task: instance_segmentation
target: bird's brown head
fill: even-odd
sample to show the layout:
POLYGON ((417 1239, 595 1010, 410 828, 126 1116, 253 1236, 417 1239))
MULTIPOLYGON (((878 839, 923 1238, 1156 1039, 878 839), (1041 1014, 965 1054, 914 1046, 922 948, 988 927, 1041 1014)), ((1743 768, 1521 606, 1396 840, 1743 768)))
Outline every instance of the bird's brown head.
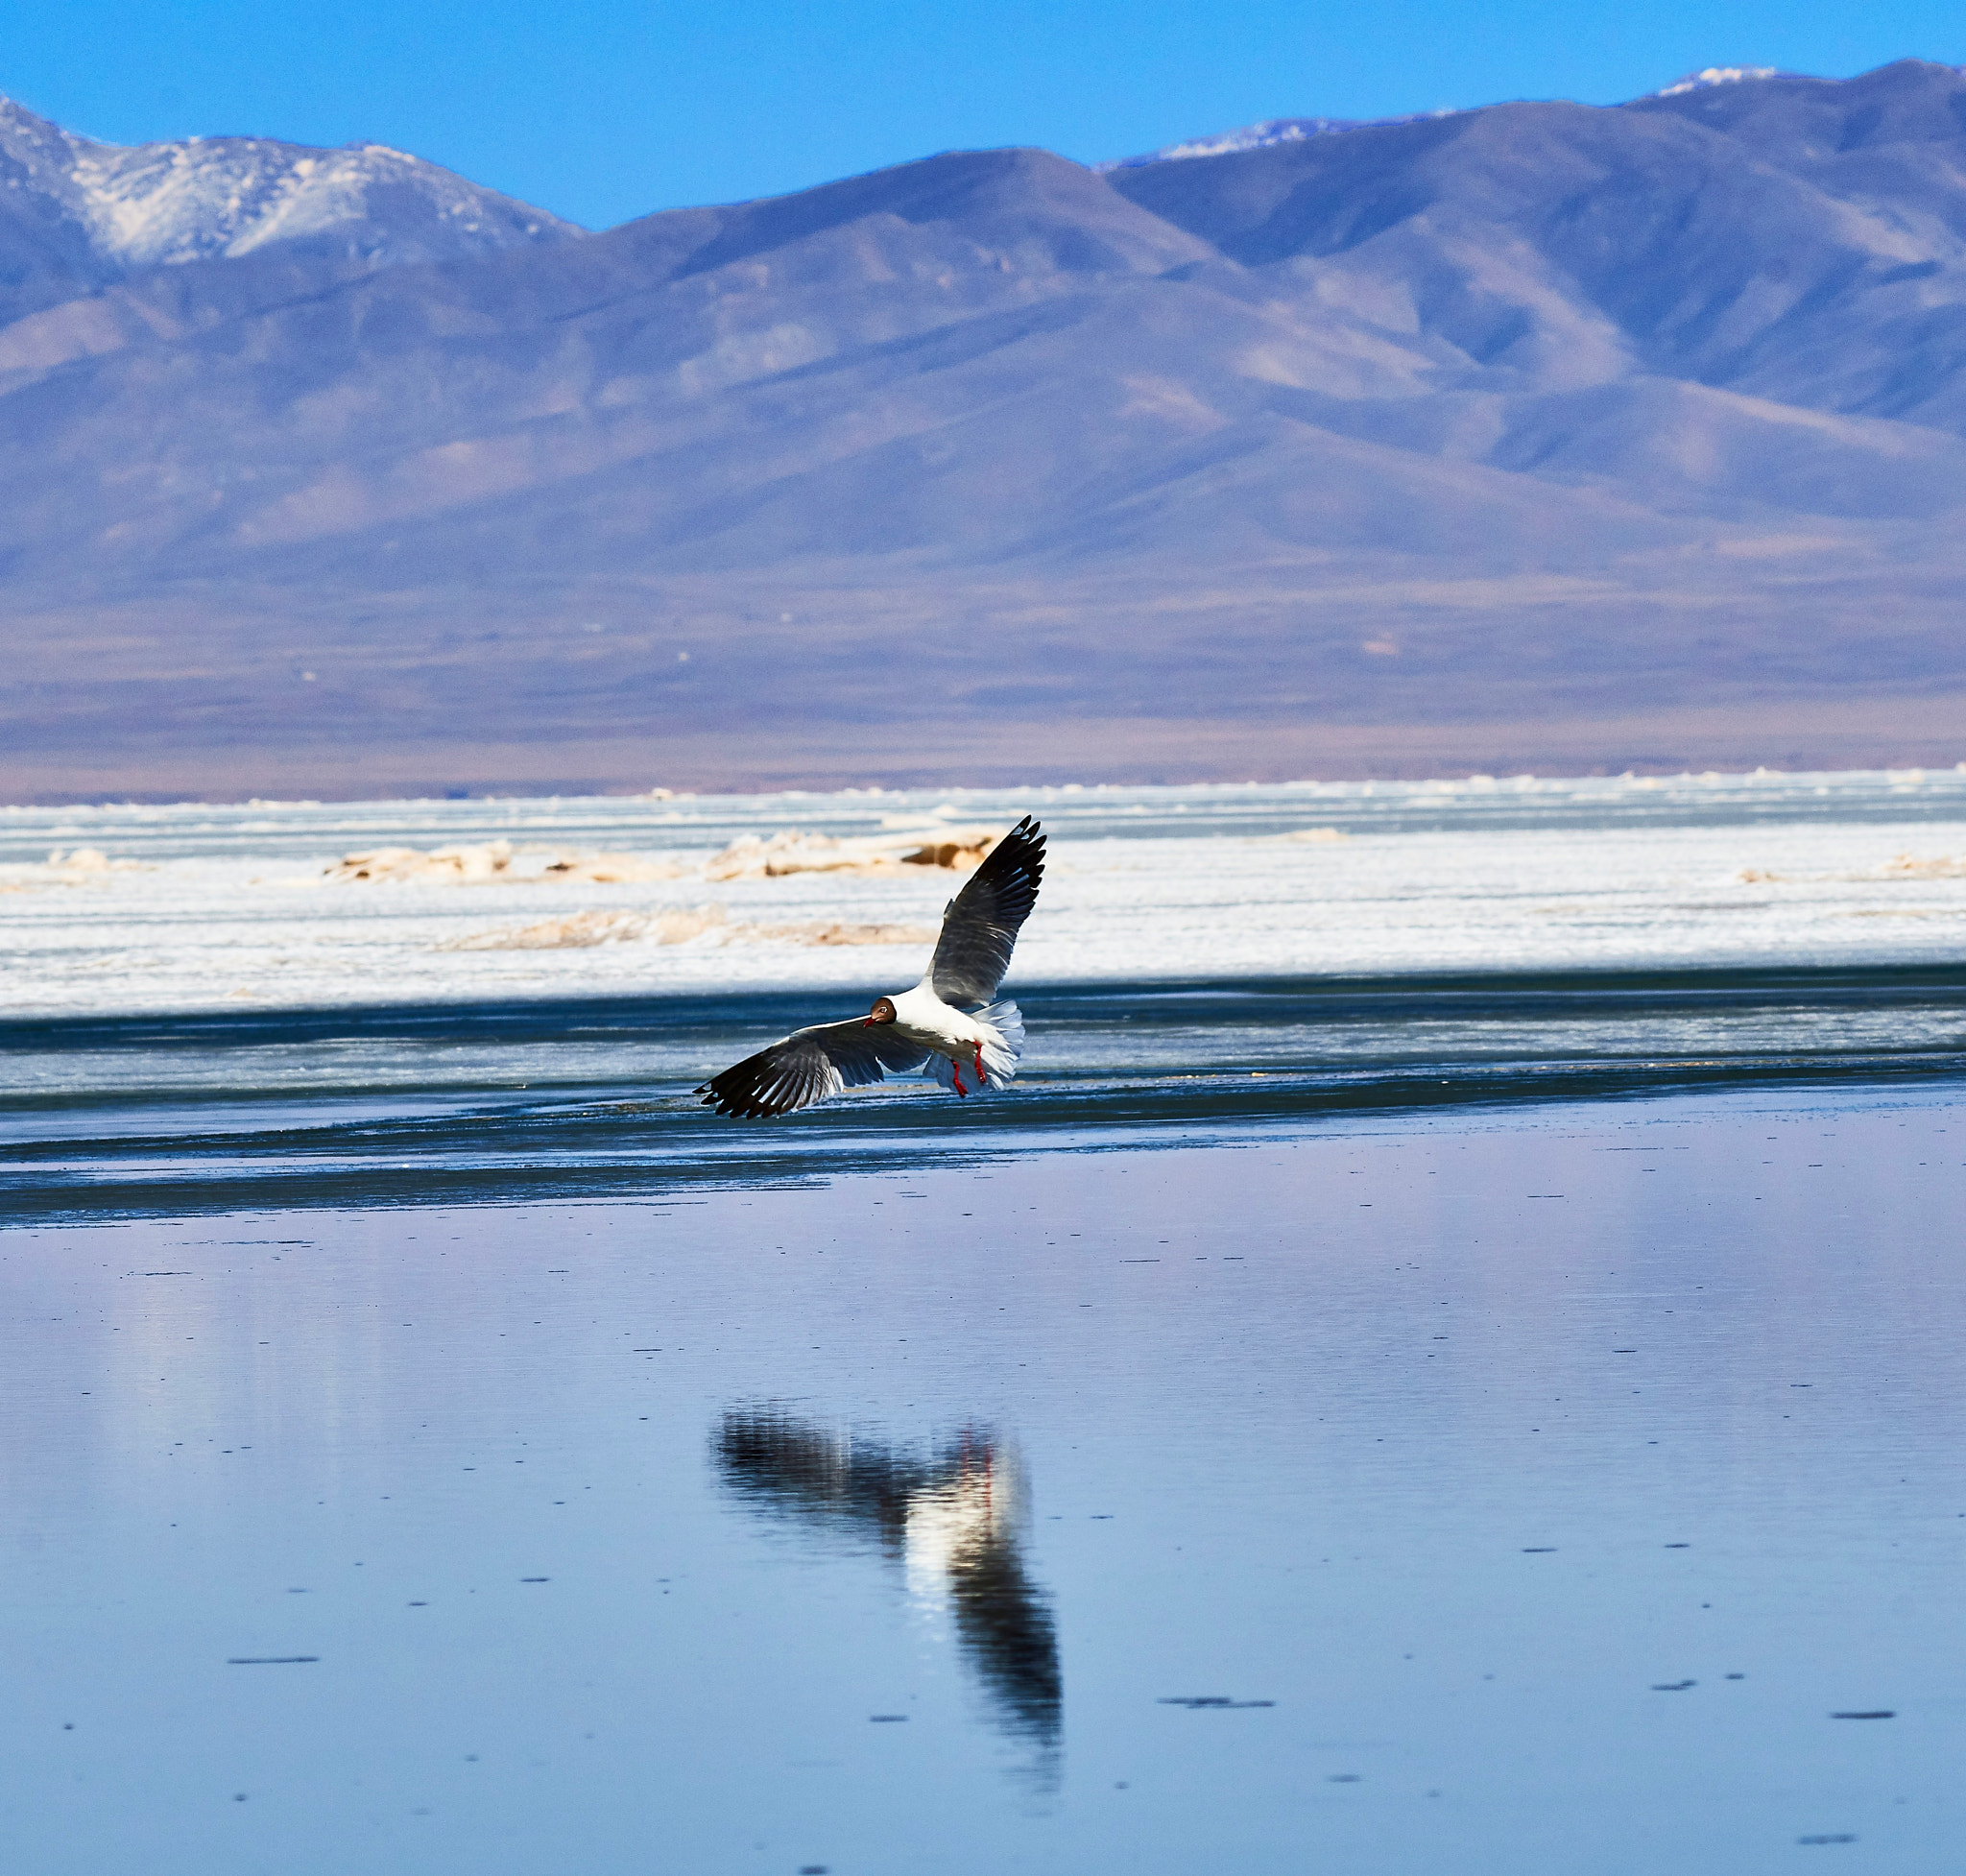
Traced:
POLYGON ((897 1010, 892 1000, 883 996, 873 1004, 870 1014, 862 1026, 868 1026, 894 1022, 897 1019, 897 1010))

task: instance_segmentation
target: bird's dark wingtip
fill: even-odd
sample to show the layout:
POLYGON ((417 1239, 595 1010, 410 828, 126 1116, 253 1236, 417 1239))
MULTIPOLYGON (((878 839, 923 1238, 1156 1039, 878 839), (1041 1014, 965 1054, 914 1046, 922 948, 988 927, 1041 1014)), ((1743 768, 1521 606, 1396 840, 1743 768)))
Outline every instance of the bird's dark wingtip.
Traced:
POLYGON ((773 1118, 792 1110, 771 1104, 761 1098, 755 1087, 719 1088, 718 1083, 726 1079, 733 1070, 692 1091, 704 1106, 723 1118, 746 1119, 773 1118))
POLYGON ((1047 839, 1037 817, 1027 814, 1002 837, 994 853, 1009 849, 1006 859, 1017 859, 1042 874, 1047 839))

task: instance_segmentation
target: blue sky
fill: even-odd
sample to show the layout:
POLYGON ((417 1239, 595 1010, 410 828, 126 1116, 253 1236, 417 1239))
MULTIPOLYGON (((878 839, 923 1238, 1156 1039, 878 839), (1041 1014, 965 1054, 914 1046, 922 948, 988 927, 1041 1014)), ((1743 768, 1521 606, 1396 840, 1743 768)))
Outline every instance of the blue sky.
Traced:
POLYGON ((683 7, 664 0, 346 0, 301 7, 279 0, 25 0, 0 36, 0 91, 75 130, 120 143, 198 133, 252 132, 322 145, 371 139, 404 148, 593 228, 662 207, 772 195, 953 147, 1038 144, 1088 161, 1275 116, 1375 116, 1534 96, 1616 103, 1704 64, 1755 63, 1843 77, 1906 55, 1966 64, 1966 9, 1958 1, 1670 0, 1454 6, 1425 0, 1283 5, 1261 0, 1084 0, 1067 8, 1013 0, 902 5, 897 0, 731 0, 683 7))

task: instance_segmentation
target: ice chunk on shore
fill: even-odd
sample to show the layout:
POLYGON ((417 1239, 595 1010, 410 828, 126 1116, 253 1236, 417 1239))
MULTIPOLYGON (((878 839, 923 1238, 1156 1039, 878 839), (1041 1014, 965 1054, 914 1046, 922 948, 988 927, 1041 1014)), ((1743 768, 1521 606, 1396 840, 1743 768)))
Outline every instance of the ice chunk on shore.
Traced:
POLYGON ((1883 877, 1903 878, 1966 878, 1966 856, 1945 856, 1922 857, 1906 853, 1898 855, 1882 869, 1883 877))
POLYGON ((727 915, 720 904, 648 913, 596 910, 545 920, 518 927, 506 927, 453 940, 438 949, 459 950, 581 949, 620 942, 649 941, 660 944, 679 944, 727 927, 727 915))
MULTIPOLYGON (((935 828, 903 833, 847 839, 792 829, 767 836, 742 834, 701 866, 701 878, 717 882, 775 878, 803 874, 892 875, 908 866, 965 872, 975 868, 1000 836, 984 828, 935 828)), ((521 866, 509 841, 497 840, 480 845, 451 847, 430 851, 396 846, 351 854, 323 871, 324 879, 342 883, 635 883, 682 878, 693 871, 676 862, 621 853, 561 854, 542 866, 521 866)))
POLYGON ((102 883, 111 872, 146 872, 155 870, 147 864, 128 859, 110 859, 102 850, 91 847, 80 847, 65 853, 58 848, 51 851, 45 864, 26 863, 0 865, 0 890, 14 891, 30 890, 48 885, 102 883))
POLYGON ((604 853, 591 854, 575 854, 551 861, 539 877, 550 882, 603 883, 633 883, 673 879, 684 877, 686 869, 673 862, 650 859, 632 854, 604 853))
POLYGON ((339 882, 374 882, 431 881, 443 883, 483 883, 509 875, 512 858, 511 843, 501 840, 475 846, 462 846, 428 852, 408 848, 385 848, 348 855, 324 870, 323 878, 339 882))
POLYGON ((938 936, 936 927, 904 924, 817 921, 769 925, 730 920, 722 904, 647 912, 594 910, 471 935, 438 948, 454 950, 520 950, 580 949, 630 941, 674 946, 700 939, 715 944, 778 942, 820 947, 929 944, 938 936))
POLYGON ((904 866, 931 867, 952 871, 973 870, 1000 837, 995 830, 981 828, 936 828, 908 832, 845 839, 786 829, 768 837, 743 834, 706 863, 703 877, 714 880, 771 878, 804 873, 889 874, 904 866))
POLYGON ((508 841, 498 840, 480 845, 451 847, 428 852, 408 848, 385 848, 348 855, 324 870, 323 878, 336 882, 510 883, 630 883, 675 879, 684 876, 685 869, 677 863, 623 854, 576 854, 555 857, 538 872, 515 867, 515 853, 508 841))

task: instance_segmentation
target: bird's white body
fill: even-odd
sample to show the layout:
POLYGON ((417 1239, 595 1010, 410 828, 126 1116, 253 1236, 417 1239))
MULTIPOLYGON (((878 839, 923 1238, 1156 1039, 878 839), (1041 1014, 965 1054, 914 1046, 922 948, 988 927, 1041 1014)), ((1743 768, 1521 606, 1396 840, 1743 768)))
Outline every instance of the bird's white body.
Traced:
POLYGON ((929 1071, 949 1086, 949 1077, 942 1063, 949 1064, 960 1086, 964 1070, 971 1072, 971 1092, 980 1092, 973 1083, 979 1077, 985 1086, 1003 1086, 1015 1075, 1023 1039, 1022 1018, 1013 1002, 993 1003, 973 1017, 941 999, 927 978, 913 988, 888 999, 895 1008, 894 1033, 929 1050, 936 1059, 929 1071))
POLYGON ((895 1032, 936 1051, 957 1058, 973 1050, 974 1046, 983 1040, 984 1027, 974 1019, 944 1001, 925 979, 917 986, 889 999, 895 1005, 895 1032))

